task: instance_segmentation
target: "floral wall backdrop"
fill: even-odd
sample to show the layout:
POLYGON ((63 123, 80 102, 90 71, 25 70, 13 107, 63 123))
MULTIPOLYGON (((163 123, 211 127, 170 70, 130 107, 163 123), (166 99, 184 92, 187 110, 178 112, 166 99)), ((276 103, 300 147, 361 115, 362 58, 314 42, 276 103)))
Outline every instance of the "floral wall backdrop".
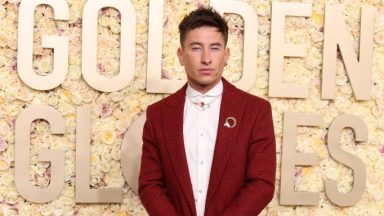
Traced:
MULTIPOLYGON (((268 79, 271 14, 271 1, 259 0, 240 0, 252 6, 258 16, 258 36, 257 79, 249 93, 268 99, 272 103, 277 144, 278 165, 275 197, 261 215, 384 215, 384 28, 384 0, 346 0, 342 1, 306 0, 300 2, 312 4, 312 16, 307 18, 301 17, 287 17, 285 31, 285 42, 308 44, 307 55, 303 58, 284 58, 284 82, 309 85, 309 97, 305 99, 268 98, 268 79), (360 30, 360 6, 369 5, 376 7, 374 30, 373 61, 371 99, 364 101, 356 101, 341 58, 337 59, 337 93, 334 100, 321 99, 321 72, 322 64, 324 7, 326 2, 344 5, 345 22, 354 39, 354 47, 357 54, 360 30), (324 124, 318 128, 300 127, 297 136, 298 144, 296 150, 300 152, 309 152, 318 154, 318 163, 312 167, 296 167, 295 172, 295 191, 319 192, 320 200, 318 206, 279 206, 280 155, 283 127, 283 113, 287 111, 321 114, 324 124), (331 203, 324 193, 324 180, 329 179, 337 180, 339 192, 348 192, 353 184, 353 173, 351 169, 337 162, 330 157, 325 141, 328 127, 333 119, 344 113, 354 114, 361 118, 368 127, 369 141, 357 144, 352 130, 343 130, 341 145, 343 150, 359 157, 364 163, 366 170, 366 190, 358 203, 349 207, 340 207, 331 203)), ((130 0, 136 11, 136 68, 134 80, 123 90, 110 93, 99 92, 91 88, 81 76, 81 43, 87 38, 81 38, 82 26, 82 11, 86 0, 66 0, 70 10, 70 21, 54 21, 52 8, 46 5, 37 6, 35 13, 33 65, 36 74, 47 75, 52 70, 53 50, 41 48, 41 35, 64 35, 69 37, 69 65, 67 79, 58 87, 49 91, 38 91, 30 88, 21 81, 17 72, 17 51, 18 11, 20 0, 0 0, 0 184, 1 215, 147 215, 138 198, 124 180, 120 164, 120 149, 123 137, 133 121, 145 112, 148 105, 168 95, 146 93, 146 79, 149 0, 130 0), (60 196, 52 201, 42 204, 28 202, 17 193, 14 182, 15 120, 22 110, 33 104, 49 105, 59 111, 66 120, 66 131, 64 135, 51 135, 47 121, 40 120, 33 123, 31 129, 31 184, 44 189, 50 182, 50 163, 37 162, 38 149, 65 149, 65 186, 60 196), (124 198, 122 204, 75 204, 75 145, 76 109, 80 106, 90 106, 92 115, 91 152, 91 188, 123 188, 124 198)), ((178 63, 176 52, 179 45, 177 26, 185 14, 201 5, 209 5, 209 0, 164 0, 162 79, 187 79, 183 69, 178 63)), ((120 14, 116 9, 105 8, 99 11, 98 26, 98 71, 105 76, 111 77, 119 73, 120 45, 120 14)), ((233 83, 241 78, 244 23, 240 15, 226 14, 230 29, 229 46, 231 50, 231 57, 223 75, 233 83)))

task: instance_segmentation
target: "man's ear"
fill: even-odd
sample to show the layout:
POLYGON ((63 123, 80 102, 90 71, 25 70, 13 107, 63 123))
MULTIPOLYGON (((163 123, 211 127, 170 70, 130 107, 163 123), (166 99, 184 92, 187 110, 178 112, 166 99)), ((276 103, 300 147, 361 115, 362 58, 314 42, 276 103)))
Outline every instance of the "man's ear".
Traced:
POLYGON ((183 66, 184 66, 184 62, 183 53, 182 47, 179 47, 177 51, 177 57, 178 55, 179 63, 183 66))
POLYGON ((225 65, 226 65, 230 55, 230 50, 227 46, 225 49, 225 55, 224 53, 225 57, 225 65))

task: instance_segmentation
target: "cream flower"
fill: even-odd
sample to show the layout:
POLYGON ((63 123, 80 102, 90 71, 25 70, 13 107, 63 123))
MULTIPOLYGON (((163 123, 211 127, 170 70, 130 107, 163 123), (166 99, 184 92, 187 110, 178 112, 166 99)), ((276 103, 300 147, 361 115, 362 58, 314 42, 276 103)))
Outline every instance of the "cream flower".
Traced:
POLYGON ((43 74, 47 74, 51 69, 52 68, 52 64, 50 60, 48 59, 43 59, 37 62, 39 63, 37 65, 39 72, 43 74))
POLYGON ((102 172, 106 173, 110 171, 111 167, 110 163, 106 161, 102 161, 98 166, 100 167, 102 172))
POLYGON ((58 111, 63 115, 73 114, 74 112, 74 107, 72 106, 68 103, 63 102, 59 102, 58 105, 58 111))
MULTIPOLYGON (((114 145, 112 148, 111 153, 113 161, 114 160, 119 161, 121 158, 121 146, 119 145, 114 145)), ((384 147, 383 150, 384 151, 384 147)), ((384 154, 384 152, 382 153, 384 154)))
POLYGON ((44 121, 39 121, 36 125, 36 129, 37 133, 41 134, 43 133, 47 133, 49 128, 49 126, 48 122, 44 121))
POLYGON ((18 193, 17 195, 16 191, 12 190, 14 188, 9 188, 5 196, 5 199, 7 203, 12 204, 16 204, 18 197, 18 193))
POLYGON ((70 9, 70 14, 69 12, 70 16, 69 23, 72 23, 70 24, 77 22, 81 16, 82 12, 82 6, 83 2, 81 1, 77 1, 73 3, 72 2, 70 9))
POLYGON ((0 18, 3 19, 4 18, 6 14, 6 10, 3 5, 6 1, 7 0, 1 0, 0 3, 0 18))
POLYGON ((319 50, 314 48, 310 48, 308 52, 306 59, 305 57, 306 66, 310 67, 308 68, 311 69, 315 69, 319 68, 321 63, 322 63, 322 55, 319 50))
POLYGON ((2 152, 6 150, 8 146, 8 144, 6 140, 4 140, 1 136, 0 139, 0 152, 2 152))
POLYGON ((15 211, 17 210, 10 207, 6 206, 5 208, 4 206, 2 213, 3 211, 4 215, 11 216, 17 216, 19 215, 17 211, 15 211))
POLYGON ((115 131, 114 131, 110 129, 106 129, 102 131, 101 132, 101 140, 106 144, 112 144, 114 143, 116 139, 116 135, 115 131))
POLYGON ((268 1, 261 1, 261 3, 260 1, 258 5, 257 3, 257 7, 256 10, 258 15, 262 16, 266 16, 270 14, 271 8, 271 3, 268 1))
POLYGON ((77 65, 70 65, 68 70, 68 74, 69 76, 72 80, 76 80, 80 79, 81 75, 81 67, 77 65))
POLYGON ((384 45, 384 31, 381 31, 374 34, 374 41, 378 44, 380 45, 384 45))
POLYGON ((8 39, 6 35, 4 33, 0 33, 0 45, 1 47, 5 47, 7 44, 8 39))
POLYGON ((110 95, 112 100, 114 101, 112 102, 118 102, 122 100, 123 99, 123 95, 121 91, 115 91, 117 92, 112 92, 110 95))
POLYGON ((0 170, 3 171, 8 170, 10 168, 11 162, 6 159, 2 157, 0 157, 0 170))
POLYGON ((116 34, 120 33, 120 24, 115 22, 111 22, 113 23, 109 23, 109 26, 112 32, 116 34))
POLYGON ((121 118, 117 118, 119 119, 117 120, 115 126, 116 124, 116 129, 121 132, 125 132, 127 129, 130 123, 130 121, 127 117, 123 116, 121 118))

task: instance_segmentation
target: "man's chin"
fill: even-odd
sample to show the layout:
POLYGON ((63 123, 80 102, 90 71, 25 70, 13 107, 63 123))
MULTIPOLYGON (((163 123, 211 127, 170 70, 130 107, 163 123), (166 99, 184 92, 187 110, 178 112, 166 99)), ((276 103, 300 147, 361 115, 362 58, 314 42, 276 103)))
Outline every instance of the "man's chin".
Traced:
POLYGON ((214 80, 210 79, 208 80, 199 80, 199 85, 204 86, 209 86, 217 84, 219 81, 220 80, 214 80))
POLYGON ((215 82, 211 81, 202 81, 198 83, 202 86, 208 86, 213 84, 215 82))

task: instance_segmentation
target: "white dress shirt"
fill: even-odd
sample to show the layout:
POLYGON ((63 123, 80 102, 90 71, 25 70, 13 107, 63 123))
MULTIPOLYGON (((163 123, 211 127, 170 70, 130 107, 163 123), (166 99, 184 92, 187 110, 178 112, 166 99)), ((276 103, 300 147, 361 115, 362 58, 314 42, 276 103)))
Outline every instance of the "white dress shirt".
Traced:
POLYGON ((204 214, 206 198, 208 187, 213 156, 216 140, 219 116, 223 87, 222 81, 221 81, 205 94, 200 93, 188 85, 186 92, 186 96, 184 109, 183 133, 186 156, 195 202, 197 216, 203 216, 204 214))

